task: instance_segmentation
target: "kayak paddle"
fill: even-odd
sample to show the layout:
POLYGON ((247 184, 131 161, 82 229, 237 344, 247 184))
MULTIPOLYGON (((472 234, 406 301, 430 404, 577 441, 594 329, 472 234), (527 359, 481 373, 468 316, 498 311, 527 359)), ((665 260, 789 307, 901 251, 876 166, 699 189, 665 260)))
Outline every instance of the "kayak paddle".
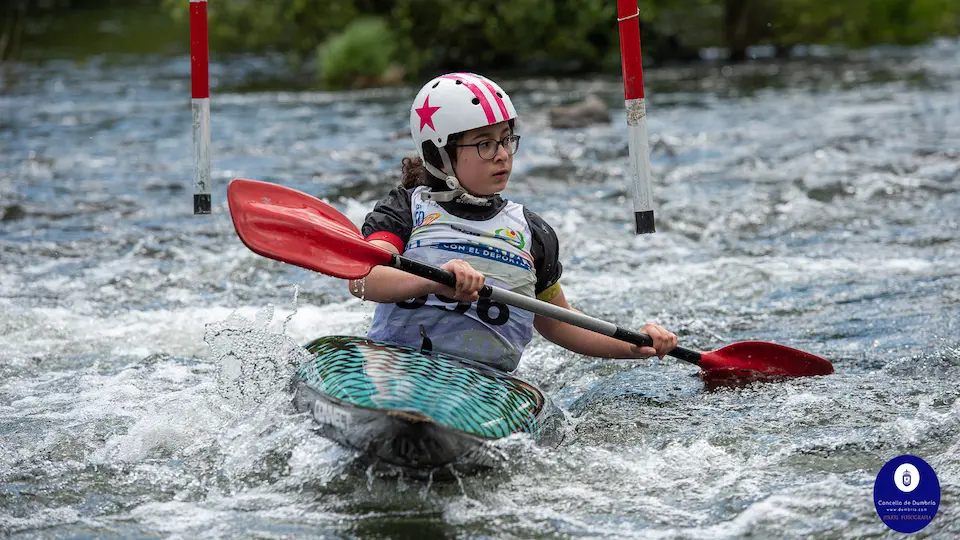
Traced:
MULTIPOLYGON (((395 254, 365 240, 355 225, 338 210, 314 197, 293 189, 270 183, 236 178, 228 187, 228 201, 234 226, 242 242, 256 254, 342 279, 360 279, 378 265, 390 266, 451 287, 456 285, 455 275, 442 269, 395 254)), ((833 372, 833 365, 825 359, 803 351, 768 342, 747 341, 732 344, 714 351, 702 352, 676 347, 669 355, 700 367, 705 381, 709 384, 789 377, 826 375, 833 372)), ((614 324, 529 297, 485 284, 478 296, 609 336, 639 346, 652 346, 652 340, 648 335, 619 327, 614 324)))

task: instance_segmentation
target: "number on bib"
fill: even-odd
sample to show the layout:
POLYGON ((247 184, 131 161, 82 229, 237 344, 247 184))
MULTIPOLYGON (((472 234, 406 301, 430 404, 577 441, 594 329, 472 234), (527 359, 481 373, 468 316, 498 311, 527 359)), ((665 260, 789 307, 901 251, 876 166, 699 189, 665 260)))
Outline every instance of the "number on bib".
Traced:
MULTIPOLYGON (((502 303, 490 300, 486 298, 481 298, 476 305, 476 309, 478 318, 485 323, 494 326, 504 325, 510 319, 510 312, 508 306, 502 303)), ((441 302, 449 304, 456 304, 456 307, 438 306, 434 306, 441 310, 463 314, 467 312, 473 304, 465 301, 460 301, 441 295, 435 294, 434 296, 441 302)), ((417 309, 425 305, 428 299, 428 295, 424 295, 411 300, 395 303, 399 308, 406 309, 417 309)))
POLYGON ((477 304, 477 312, 480 319, 490 325, 501 325, 505 323, 509 320, 509 311, 508 306, 502 303, 490 300, 486 298, 481 298, 477 304), (490 312, 491 308, 496 308, 497 312, 496 317, 491 317, 490 312))
POLYGON ((446 303, 455 303, 458 305, 454 308, 450 308, 442 306, 436 306, 441 309, 458 313, 464 313, 469 310, 472 304, 469 302, 464 301, 460 301, 438 294, 433 295, 439 300, 446 303))

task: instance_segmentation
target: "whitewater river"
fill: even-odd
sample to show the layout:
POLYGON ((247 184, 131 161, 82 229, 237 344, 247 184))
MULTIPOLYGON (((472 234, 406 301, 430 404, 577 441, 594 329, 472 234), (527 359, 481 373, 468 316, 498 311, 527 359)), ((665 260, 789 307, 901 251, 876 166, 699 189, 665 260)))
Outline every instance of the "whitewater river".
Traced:
POLYGON ((917 537, 960 536, 960 42, 944 42, 922 48, 872 50, 844 60, 810 57, 781 63, 649 69, 646 76, 658 233, 634 236, 627 187, 627 141, 620 80, 502 80, 521 113, 522 144, 507 194, 543 215, 560 234, 564 289, 576 308, 630 327, 653 319, 676 331, 683 346, 708 350, 748 338, 779 342, 831 359, 835 375, 708 393, 690 366, 673 361, 606 361, 580 357, 536 337, 518 372, 547 391, 571 419, 566 439, 558 449, 540 448, 521 438, 504 443, 508 460, 490 473, 433 483, 366 473, 351 453, 314 434, 273 377, 310 338, 331 334, 363 335, 375 306, 350 297, 344 282, 257 257, 238 241, 226 210, 225 185, 233 177, 280 182, 330 200, 357 222, 395 182, 400 158, 412 150, 406 127, 413 89, 344 93, 265 90, 271 64, 240 61, 213 66, 214 213, 192 216, 192 151, 188 59, 145 58, 0 66, 0 480, 0 536, 55 537, 305 538, 310 537, 618 537, 659 538, 900 537, 880 523, 874 508, 872 485, 883 463, 903 453, 923 457, 939 475, 943 497, 938 516, 917 537), (611 106, 613 123, 575 131, 549 128, 547 110, 595 92, 611 106), (232 392, 220 369, 246 369, 245 394, 232 392))

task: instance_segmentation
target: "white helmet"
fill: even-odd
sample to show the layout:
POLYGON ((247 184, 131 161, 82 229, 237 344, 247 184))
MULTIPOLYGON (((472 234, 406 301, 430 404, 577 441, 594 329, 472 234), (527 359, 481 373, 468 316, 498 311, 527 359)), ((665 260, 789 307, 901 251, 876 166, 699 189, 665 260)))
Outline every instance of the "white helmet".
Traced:
POLYGON ((435 193, 427 197, 436 200, 451 200, 458 197, 465 202, 472 202, 476 204, 488 204, 484 199, 473 197, 462 188, 454 175, 451 159, 443 148, 451 135, 517 118, 516 111, 509 97, 498 84, 485 77, 470 73, 451 73, 436 77, 423 86, 414 100, 410 115, 411 132, 419 155, 427 171, 437 178, 444 180, 453 193, 441 194, 435 193), (424 154, 423 145, 428 141, 436 146, 447 174, 428 162, 424 154))

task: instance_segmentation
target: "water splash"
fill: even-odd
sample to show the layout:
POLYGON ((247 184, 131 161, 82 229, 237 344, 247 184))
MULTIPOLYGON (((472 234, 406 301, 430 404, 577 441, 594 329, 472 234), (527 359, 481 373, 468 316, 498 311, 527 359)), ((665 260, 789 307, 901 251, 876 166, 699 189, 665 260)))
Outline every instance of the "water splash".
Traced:
POLYGON ((365 278, 360 278, 352 281, 353 288, 352 290, 355 295, 359 294, 361 301, 365 301, 365 278))
MULTIPOLYGON (((225 320, 207 325, 204 340, 211 348, 217 367, 216 379, 218 392, 226 399, 246 406, 263 403, 267 396, 283 391, 298 365, 309 358, 309 353, 300 345, 284 334, 285 327, 296 313, 296 309, 284 319, 279 333, 268 330, 274 316, 274 306, 267 305, 256 313, 251 321, 234 312, 225 320)), ((294 306, 299 289, 295 288, 294 306)))
POLYGON ((292 319, 298 312, 298 302, 300 290, 299 284, 294 284, 294 288, 292 301, 293 309, 291 313, 284 319, 281 330, 281 333, 286 334, 287 326, 292 319))

